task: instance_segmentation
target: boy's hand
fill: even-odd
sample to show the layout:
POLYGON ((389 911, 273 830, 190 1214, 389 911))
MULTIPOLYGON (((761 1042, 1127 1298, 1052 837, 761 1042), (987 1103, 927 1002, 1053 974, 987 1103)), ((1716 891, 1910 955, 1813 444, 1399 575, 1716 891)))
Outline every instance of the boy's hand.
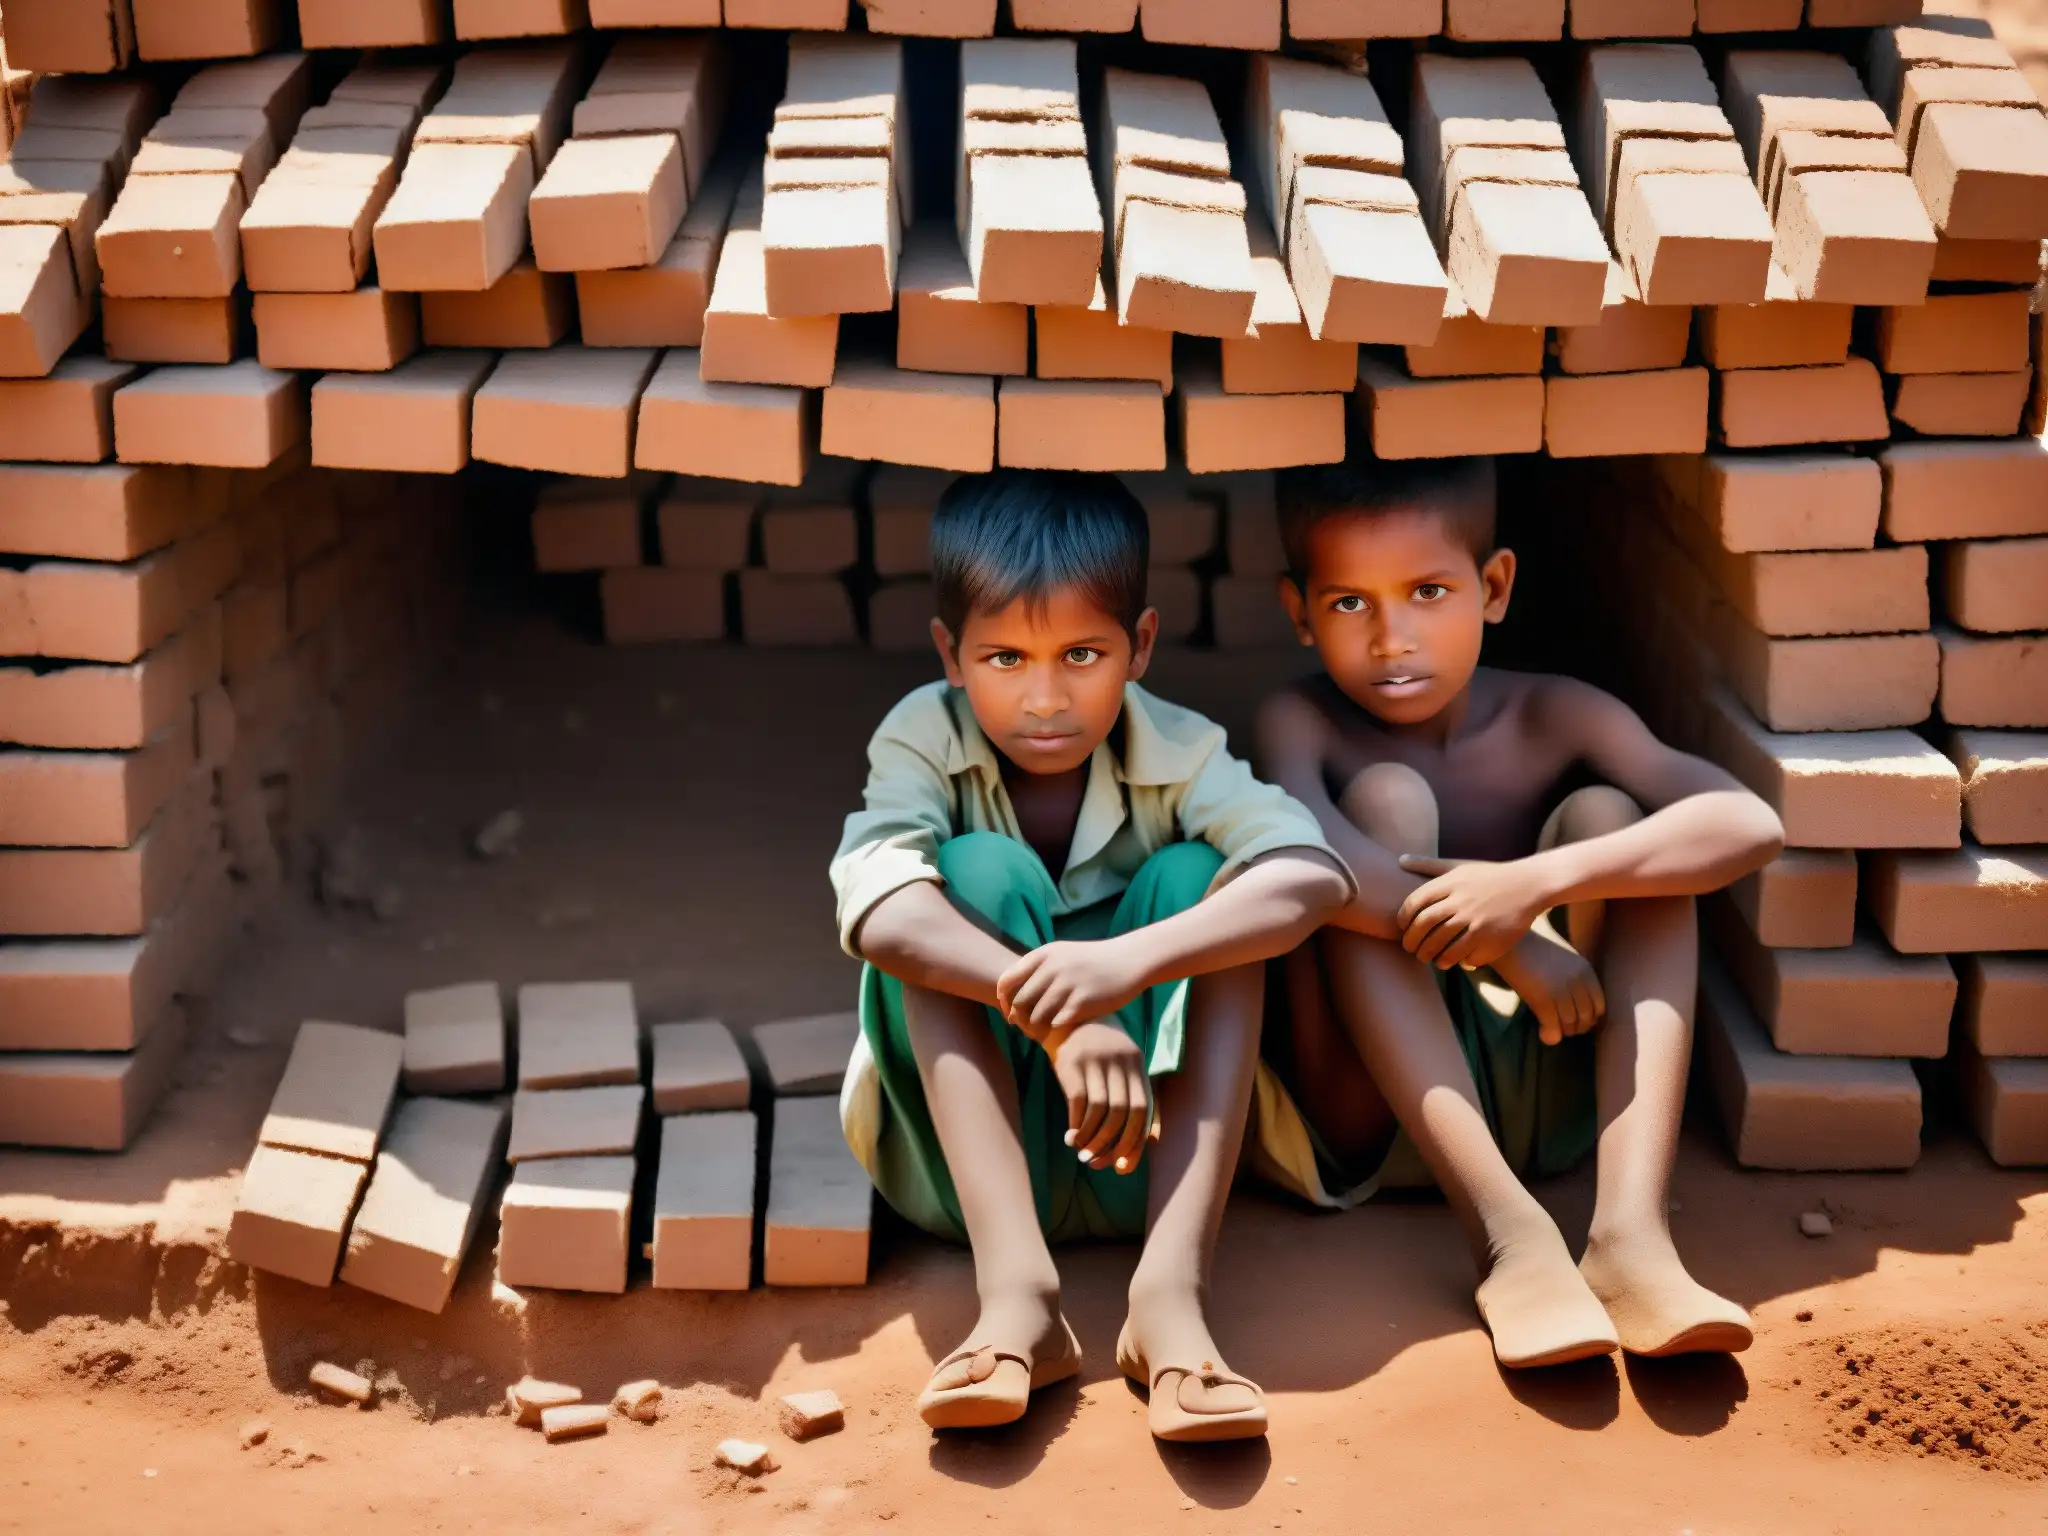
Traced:
POLYGON ((1404 948, 1418 959, 1444 970, 1459 966, 1495 965, 1527 935, 1538 916, 1552 903, 1531 877, 1526 862, 1458 861, 1404 855, 1400 862, 1402 870, 1428 879, 1403 902, 1397 916, 1404 948))
POLYGON ((1055 1033, 1115 1014, 1137 997, 1149 983, 1146 965, 1135 946, 1119 938, 1100 941, 1056 941, 1019 958, 998 980, 997 995, 1003 1015, 1028 1036, 1042 1043, 1055 1033))
POLYGON ((1537 1016, 1541 1042, 1553 1046, 1594 1029, 1607 1009, 1604 990, 1592 965, 1572 947, 1538 925, 1493 966, 1500 977, 1510 985, 1537 1016))
POLYGON ((1047 1044, 1058 1080, 1068 1100, 1070 1125, 1066 1141, 1092 1169, 1114 1168, 1121 1174, 1133 1173, 1140 1164, 1150 1126, 1150 1091, 1142 1053, 1130 1036, 1114 1024, 1094 1020, 1055 1034, 1047 1044))

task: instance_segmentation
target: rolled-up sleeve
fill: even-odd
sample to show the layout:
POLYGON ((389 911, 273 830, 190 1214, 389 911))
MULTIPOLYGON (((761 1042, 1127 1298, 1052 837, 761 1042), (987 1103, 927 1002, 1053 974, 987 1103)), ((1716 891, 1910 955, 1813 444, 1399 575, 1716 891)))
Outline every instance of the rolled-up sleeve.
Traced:
POLYGON ((886 897, 911 884, 942 881, 936 861, 938 847, 953 834, 952 791, 945 760, 947 736, 943 723, 944 706, 915 695, 886 718, 869 745, 869 772, 862 809, 849 816, 830 873, 835 892, 840 940, 847 954, 859 957, 854 940, 862 920, 886 897))
POLYGON ((1342 874, 1355 900, 1357 889, 1347 863, 1331 847, 1311 812, 1280 788, 1257 779, 1250 767, 1219 744, 1187 784, 1175 812, 1185 838, 1207 842, 1224 856, 1225 864, 1215 883, 1220 887, 1252 862, 1269 853, 1289 849, 1319 853, 1342 874))

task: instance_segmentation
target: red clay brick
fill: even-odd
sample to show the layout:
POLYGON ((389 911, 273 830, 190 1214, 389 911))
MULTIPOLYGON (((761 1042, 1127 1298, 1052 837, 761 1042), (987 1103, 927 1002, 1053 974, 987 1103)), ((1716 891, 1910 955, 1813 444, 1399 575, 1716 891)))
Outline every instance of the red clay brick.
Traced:
POLYGON ((859 641, 852 600, 843 581, 834 577, 784 577, 762 570, 749 570, 740 574, 740 618, 742 635, 748 644, 766 646, 828 647, 854 646, 859 641))
POLYGON ((1973 1123, 1992 1161, 2002 1166, 2037 1166, 2048 1164, 2048 1061, 1986 1058, 1964 1040, 1957 1045, 1958 1078, 1973 1123))
POLYGON ((641 506, 630 494, 607 497, 576 497, 543 502, 534 510, 532 522, 535 568, 542 572, 600 571, 642 565, 641 506))
POLYGON ((1098 280, 1096 295, 1088 308, 1038 307, 1034 310, 1037 377, 1044 379, 1157 379, 1163 392, 1170 392, 1173 381, 1171 332, 1120 325, 1098 280))
POLYGON ((1957 956, 1956 963, 1961 982, 1961 997, 1957 1018, 1961 1034, 1985 1057, 2048 1057, 2048 961, 2032 955, 1972 955, 1957 956))
POLYGON ((634 437, 638 402, 659 357, 653 350, 562 348, 541 352, 509 352, 475 394, 473 408, 471 452, 478 460, 561 473, 623 478, 634 465, 634 437))
POLYGON ((1712 628, 1711 642, 1731 688, 1758 718, 1773 731, 1790 733, 1859 731, 1919 725, 1931 716, 1940 685, 1941 659, 1939 642, 1929 632, 1813 638, 1777 638, 1766 635, 1725 608, 1712 628))
POLYGON ((997 411, 994 380, 978 375, 908 372, 874 360, 848 361, 837 370, 833 383, 823 392, 820 450, 828 454, 973 473, 990 471, 995 463, 997 411))
POLYGON ((1963 629, 1981 633, 2048 632, 2048 538, 1947 543, 1937 546, 1940 583, 1947 617, 1963 629))
POLYGON ((1884 440, 1890 431, 1881 376, 1868 360, 1854 357, 1844 364, 1822 368, 1773 368, 1724 371, 1717 376, 1715 423, 1720 440, 1731 448, 1786 446, 1818 443, 1884 440))
POLYGON ((1680 368, 1656 372, 1555 376, 1546 381, 1545 445, 1553 458, 1702 452, 1706 448, 1710 374, 1706 368, 1680 368))
POLYGON ((2048 448, 2031 437, 2008 443, 1896 443, 1878 454, 1885 481, 1884 534, 1895 541, 1972 539, 2048 533, 2048 448))
POLYGON ((1651 372, 1678 368, 1686 362, 1692 327, 1692 310, 1684 306, 1651 306, 1636 297, 1634 281, 1617 266, 1610 269, 1608 290, 1599 323, 1592 326, 1560 328, 1551 349, 1564 373, 1578 375, 1651 372))
POLYGON ((692 641, 716 641, 726 638, 726 577, 724 573, 685 569, 633 568, 607 571, 600 582, 600 595, 606 641, 613 645, 692 641))
POLYGON ((1961 953, 2048 949, 2048 854, 2038 849, 1987 849, 1968 843, 1958 850, 1942 852, 1882 852, 1869 855, 1863 870, 1870 910, 1894 948, 1906 953, 1961 953))
POLYGON ((312 389, 312 463, 326 468, 452 474, 469 463, 473 397, 497 361, 491 353, 435 351, 421 354, 386 374, 324 376, 312 389))
POLYGON ((1915 147, 1913 178, 1939 230, 1956 238, 1994 240, 2038 239, 2048 227, 2048 175, 2044 175, 2044 153, 2048 153, 2048 126, 2038 109, 1937 103, 1925 111, 1915 147))
POLYGON ((1423 458, 1465 454, 1536 452, 1542 447, 1545 403, 1545 383, 1539 376, 1413 381, 1369 356, 1360 361, 1360 404, 1366 413, 1374 451, 1382 458, 1423 458))
POLYGON ((1166 466, 1165 401, 1154 385, 1134 382, 1029 379, 1005 379, 998 388, 998 462, 1009 467, 1117 471, 1158 470, 1166 466))
POLYGON ((743 1104, 727 1112, 679 1114, 663 1120, 652 1239, 653 1285, 659 1289, 743 1291, 751 1284, 757 1131, 755 1116, 745 1112, 743 1104))
POLYGON ((1892 380, 1890 413, 1899 425, 1925 436, 1974 437, 2010 437, 2019 432, 2036 376, 2029 370, 1998 374, 1983 373, 1908 375, 1892 380))
POLYGON ((1766 301, 1754 306, 1711 306, 1698 311, 1701 348, 1705 361, 1720 370, 1838 365, 1848 360, 1854 315, 1853 305, 1815 303, 1798 299, 1790 279, 1775 265, 1766 301))
POLYGON ((1287 17, 1289 36, 1303 40, 1329 39, 1346 41, 1377 37, 1423 38, 1443 31, 1444 0, 1289 0, 1287 17))
POLYGON ((1788 849, 1760 870, 1737 882, 1727 893, 1734 909, 1748 924, 1759 943, 1774 948, 1820 950, 1846 947, 1854 941, 1857 911, 1857 863, 1854 855, 1846 850, 1788 849))
POLYGON ((1965 821, 1972 837, 1984 846, 2048 844, 2048 735, 2003 731, 1961 730, 1950 734, 1946 751, 1962 773, 1965 821))
POLYGON ((1185 371, 1176 398, 1189 471, 1198 474, 1338 462, 1344 458, 1347 404, 1345 393, 1231 394, 1216 371, 1205 368, 1185 371))
POLYGON ((1704 518, 1721 548, 1738 553, 1817 549, 1868 549, 1874 546, 1882 499, 1882 482, 1876 463, 1848 453, 1825 451, 1789 454, 1720 454, 1659 460, 1658 470, 1678 505, 1704 518))
POLYGON ((849 506, 810 505, 771 507, 761 514, 761 545, 765 567, 779 574, 794 576, 824 576, 841 574, 856 564, 859 556, 859 533, 856 515, 849 506))
POLYGON ((182 1015, 174 1010, 165 1023, 149 1033, 138 1049, 124 1053, 31 1053, 0 1056, 0 1143, 118 1153, 127 1147, 171 1084, 188 1033, 182 1015))
POLYGON ((1280 47, 1282 27, 1282 0, 1143 0, 1140 20, 1143 35, 1148 42, 1253 50, 1276 50, 1280 47))
POLYGON ((226 468, 263 469, 275 463, 306 437, 307 409, 303 385, 294 374, 278 372, 247 360, 222 367, 164 367, 117 391, 113 405, 117 451, 123 462, 209 465, 226 468))
POLYGON ((629 1157, 548 1159, 519 1166, 502 1200, 497 1275, 499 1283, 509 1286, 619 1293, 625 1290, 635 1161, 629 1157))
POLYGON ((1971 293, 1931 294, 1922 305, 1881 309, 1876 332, 1879 365, 1890 374, 2000 373, 2029 367, 2029 294, 2019 289, 1971 293))
POLYGON ((667 353, 642 394, 635 451, 636 467, 791 486, 802 484, 815 444, 815 408, 804 390, 777 386, 710 382, 700 376, 698 352, 678 348, 667 353))
POLYGON ((112 394, 135 377, 134 367, 87 354, 60 360, 48 376, 38 379, 0 379, 0 459, 91 464, 109 459, 113 454, 112 394))
POLYGON ((899 276, 896 365, 901 369, 979 375, 1023 375, 1029 372, 1030 315, 1026 305, 979 302, 957 235, 941 223, 915 228, 906 244, 899 276))
POLYGON ((400 1035, 339 1024, 308 1022, 299 1026, 285 1070, 258 1135, 261 1144, 365 1163, 372 1161, 396 1097, 404 1045, 400 1035))
POLYGON ((504 1115, 501 1107, 428 1098, 409 1100, 399 1108, 349 1232, 341 1281, 431 1313, 442 1312, 452 1292, 498 1170, 504 1145, 504 1115))
POLYGON ((1497 325, 1482 320, 1465 307, 1462 296, 1453 289, 1449 309, 1431 345, 1405 347, 1404 355, 1408 373, 1416 379, 1534 375, 1542 373, 1546 330, 1539 326, 1497 325))
POLYGON ((775 1116, 764 1239, 764 1279, 770 1286, 832 1286, 865 1284, 868 1272, 868 1241, 873 1198, 872 1184, 846 1147, 835 1097, 780 1100, 775 1116))
POLYGON ((405 1021, 403 1079, 408 1094, 496 1093, 506 1084, 506 1024, 503 997, 495 982, 462 984, 407 994, 404 1005, 405 1021))
POLYGON ((1942 686, 1940 708, 1943 719, 1952 725, 2021 728, 2048 728, 2048 637, 2036 635, 1981 637, 1946 629, 1937 630, 1942 645, 1942 686))
POLYGON ((105 298, 102 304, 102 339, 109 358, 132 363, 226 364, 246 350, 245 338, 249 330, 249 303, 246 295, 239 293, 217 298, 105 298))
POLYGON ((254 302, 258 360, 268 368, 353 371, 388 371, 418 350, 421 341, 418 296, 365 286, 348 295, 257 293, 254 302))

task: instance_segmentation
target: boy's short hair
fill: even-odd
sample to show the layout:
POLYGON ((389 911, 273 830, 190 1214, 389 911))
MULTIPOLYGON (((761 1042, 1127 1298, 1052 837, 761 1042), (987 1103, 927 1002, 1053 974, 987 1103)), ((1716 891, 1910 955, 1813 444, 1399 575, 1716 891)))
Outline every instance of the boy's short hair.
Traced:
POLYGON ((1404 510, 1422 510, 1440 517, 1456 540, 1470 550, 1476 563, 1483 564, 1496 550, 1496 465, 1491 457, 1395 460, 1353 455, 1340 463, 1283 470, 1278 477, 1278 504, 1282 542, 1291 576, 1298 585, 1307 580, 1310 536, 1318 525, 1335 516, 1384 514, 1404 510))
POLYGON ((999 611, 1020 598, 1039 603, 1060 587, 1072 587, 1117 620, 1132 637, 1148 603, 1149 524, 1142 506, 1120 479, 1110 474, 1001 469, 957 479, 940 499, 931 528, 931 551, 937 614, 957 642, 970 615, 999 611))

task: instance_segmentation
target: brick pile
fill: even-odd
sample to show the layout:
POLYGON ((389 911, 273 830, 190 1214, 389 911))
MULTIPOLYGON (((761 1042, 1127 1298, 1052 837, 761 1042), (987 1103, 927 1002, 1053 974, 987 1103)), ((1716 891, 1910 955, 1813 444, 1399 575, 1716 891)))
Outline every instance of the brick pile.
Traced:
POLYGON ((340 1281, 432 1313, 443 1311, 494 1199, 498 1210, 496 1281, 501 1287, 619 1294, 628 1286, 636 1241, 657 1289, 748 1290, 757 1273, 775 1287, 865 1284, 872 1186, 840 1134, 837 1103, 859 1025, 851 1014, 764 1024, 754 1034, 767 1096, 757 1116, 753 1073, 732 1032, 715 1019, 654 1026, 643 1035, 632 987, 624 981, 529 985, 519 989, 513 1036, 497 984, 473 981, 410 995, 402 1034, 315 1021, 302 1025, 240 1186, 227 1244, 231 1258, 321 1288, 340 1281))

